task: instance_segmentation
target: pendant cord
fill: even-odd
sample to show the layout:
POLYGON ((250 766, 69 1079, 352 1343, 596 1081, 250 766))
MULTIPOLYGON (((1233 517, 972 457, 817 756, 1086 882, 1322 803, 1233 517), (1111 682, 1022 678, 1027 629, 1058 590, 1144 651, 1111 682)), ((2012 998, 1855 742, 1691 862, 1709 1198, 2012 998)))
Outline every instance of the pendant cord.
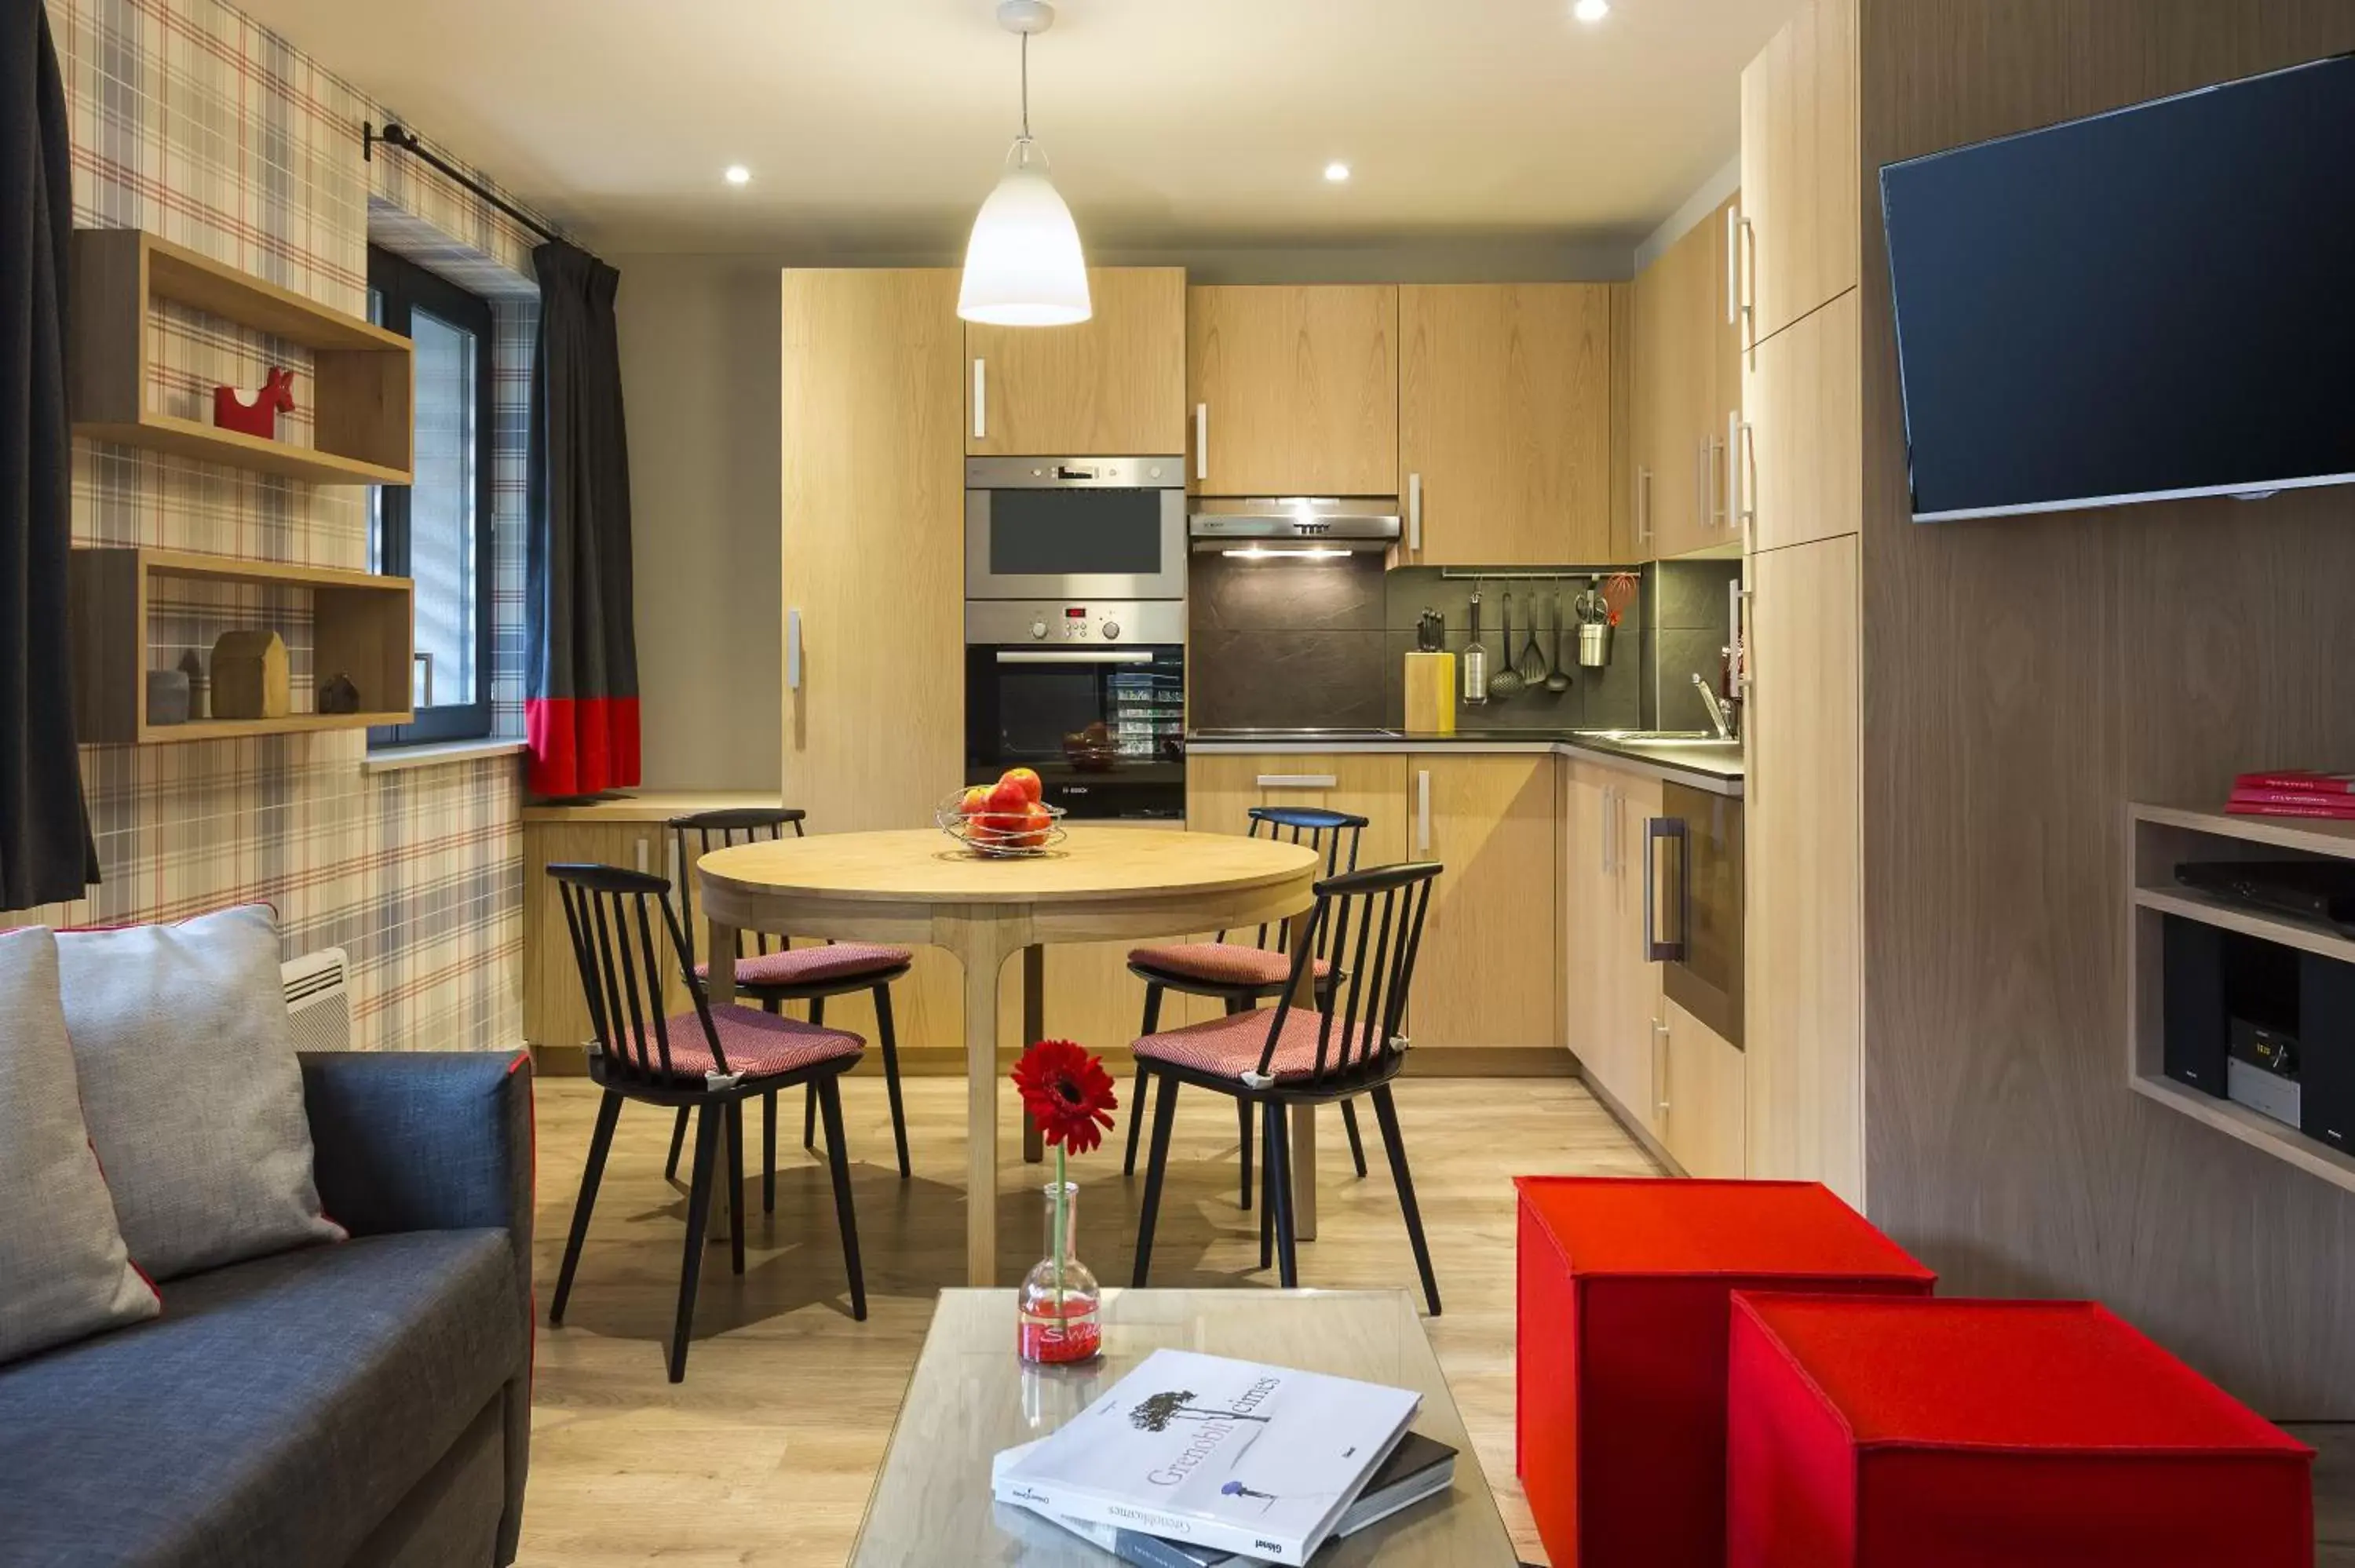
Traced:
POLYGON ((1029 35, 1026 32, 1020 35, 1021 136, 1026 143, 1031 139, 1028 103, 1028 49, 1029 35))

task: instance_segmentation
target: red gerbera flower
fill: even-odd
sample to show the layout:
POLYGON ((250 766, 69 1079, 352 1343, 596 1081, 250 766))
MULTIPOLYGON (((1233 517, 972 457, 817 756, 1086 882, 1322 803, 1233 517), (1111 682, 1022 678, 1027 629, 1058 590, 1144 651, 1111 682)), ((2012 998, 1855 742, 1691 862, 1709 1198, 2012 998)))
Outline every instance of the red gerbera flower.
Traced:
POLYGON ((1114 1126, 1112 1112, 1118 1107, 1114 1083, 1099 1058, 1069 1040, 1043 1040, 1031 1044, 1014 1065, 1011 1077, 1029 1115, 1046 1140, 1077 1155, 1090 1152, 1101 1143, 1103 1131, 1114 1126))

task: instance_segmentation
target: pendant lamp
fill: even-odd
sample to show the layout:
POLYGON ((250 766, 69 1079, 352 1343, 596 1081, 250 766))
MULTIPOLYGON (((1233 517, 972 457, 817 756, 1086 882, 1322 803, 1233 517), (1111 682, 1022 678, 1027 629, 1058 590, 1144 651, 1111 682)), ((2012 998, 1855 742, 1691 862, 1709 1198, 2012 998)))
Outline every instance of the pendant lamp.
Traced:
POLYGON ((1092 313, 1080 237, 1069 209, 1050 181, 1046 156, 1030 133, 1028 108, 1028 46, 1030 36, 1052 26, 1055 10, 1043 0, 1002 0, 996 14, 1000 26, 1021 37, 1021 129, 1009 150, 1001 179, 979 209, 968 242, 957 313, 964 320, 1005 326, 1050 326, 1086 322, 1092 313))

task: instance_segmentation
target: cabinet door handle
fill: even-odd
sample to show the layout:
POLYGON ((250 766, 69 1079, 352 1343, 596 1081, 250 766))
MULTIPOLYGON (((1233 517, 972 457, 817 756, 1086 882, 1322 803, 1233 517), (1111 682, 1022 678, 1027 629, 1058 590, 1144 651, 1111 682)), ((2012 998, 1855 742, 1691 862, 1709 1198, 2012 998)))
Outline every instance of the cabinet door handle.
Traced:
POLYGON ((972 438, 977 440, 986 440, 987 435, 986 412, 986 360, 976 356, 972 363, 972 438))
POLYGON ((788 689, 798 692, 803 688, 803 619, 801 609, 788 609, 786 619, 785 679, 788 689))
POLYGON ((1732 527, 1739 519, 1734 513, 1742 493, 1741 459, 1743 426, 1741 409, 1729 410, 1726 438, 1722 448, 1725 493, 1728 501, 1727 526, 1732 527))
POLYGON ((1330 789, 1337 787, 1337 777, 1332 774, 1259 774, 1255 780, 1257 787, 1263 789, 1330 789))
POLYGON ((1742 215, 1737 220, 1737 252, 1740 263, 1737 296, 1741 332, 1741 346, 1754 364, 1757 304, 1756 275, 1758 241, 1754 227, 1749 217, 1742 215))
POLYGON ((1601 871, 1606 875, 1615 874, 1617 869, 1614 853, 1617 810, 1617 792, 1614 788, 1606 786, 1604 790, 1599 852, 1601 871))
POLYGON ((1729 206, 1727 212, 1726 253, 1726 325, 1739 326, 1741 305, 1740 269, 1741 236, 1743 222, 1738 206, 1729 206))
POLYGON ((1408 548, 1411 553, 1420 553, 1422 549, 1422 533, 1423 513, 1422 478, 1419 472, 1411 472, 1409 476, 1408 495, 1408 548))
POLYGON ((1742 418, 1738 410, 1730 416, 1729 469, 1734 520, 1739 526, 1745 551, 1754 550, 1757 516, 1754 476, 1754 425, 1742 418))
POLYGON ((1640 543, 1650 544, 1653 535, 1652 510, 1652 473, 1649 468, 1638 468, 1636 485, 1636 507, 1637 538, 1640 543))
POLYGON ((1432 845, 1431 773, 1427 768, 1417 771, 1417 853, 1429 854, 1432 845))
POLYGON ((1647 818, 1645 829, 1643 896, 1646 960, 1652 962, 1679 962, 1684 959, 1689 910, 1689 842, 1688 826, 1681 818, 1647 818), (1657 867, 1659 844, 1672 839, 1678 846, 1677 923, 1673 938, 1661 937, 1657 923, 1657 867))
POLYGON ((1730 477, 1731 462, 1727 456, 1731 445, 1713 437, 1706 443, 1706 455, 1709 471, 1707 520, 1708 528, 1730 527, 1730 486, 1720 482, 1730 477))
POLYGON ((1196 455, 1195 478, 1205 482, 1208 477, 1207 448, 1208 444, 1208 402, 1198 402, 1195 411, 1195 439, 1196 455))
POLYGON ((1656 1017, 1652 1021, 1652 1065, 1656 1116, 1665 1118, 1670 1111, 1670 1099, 1668 1089, 1668 1075, 1664 1059, 1673 1048, 1669 1024, 1656 1017))

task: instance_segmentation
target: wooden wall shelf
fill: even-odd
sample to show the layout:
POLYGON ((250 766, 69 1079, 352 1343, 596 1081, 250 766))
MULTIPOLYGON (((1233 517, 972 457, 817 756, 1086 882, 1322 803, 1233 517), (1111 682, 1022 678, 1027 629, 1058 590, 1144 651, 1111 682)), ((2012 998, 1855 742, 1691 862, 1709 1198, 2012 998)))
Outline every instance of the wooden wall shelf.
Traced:
POLYGON ((2355 1157, 2233 1101, 2216 1097, 2166 1075, 2163 1069, 2163 922, 2169 916, 2186 919, 2355 964, 2355 941, 2324 924, 2254 909, 2176 884, 2174 866, 2190 860, 2262 861, 2320 856, 2355 860, 2355 822, 2234 816, 2203 810, 2135 804, 2127 811, 2130 851, 2127 1078, 2133 1091, 2346 1190, 2355 1191, 2355 1157))
POLYGON ((84 744, 149 744, 351 729, 409 723, 413 621, 411 580, 346 569, 310 567, 147 547, 91 547, 72 551, 69 579, 77 726, 84 744), (158 577, 297 588, 308 591, 313 606, 314 673, 319 681, 335 673, 346 673, 359 688, 363 711, 346 715, 300 713, 272 719, 194 720, 177 725, 149 724, 145 697, 152 584, 158 577))
POLYGON ((413 455, 413 365, 410 340, 137 229, 79 229, 73 234, 73 291, 69 366, 75 433, 325 484, 410 483, 413 455), (309 350, 307 372, 298 366, 297 397, 312 410, 314 445, 307 447, 237 433, 149 407, 150 311, 155 300, 176 301, 309 350))

